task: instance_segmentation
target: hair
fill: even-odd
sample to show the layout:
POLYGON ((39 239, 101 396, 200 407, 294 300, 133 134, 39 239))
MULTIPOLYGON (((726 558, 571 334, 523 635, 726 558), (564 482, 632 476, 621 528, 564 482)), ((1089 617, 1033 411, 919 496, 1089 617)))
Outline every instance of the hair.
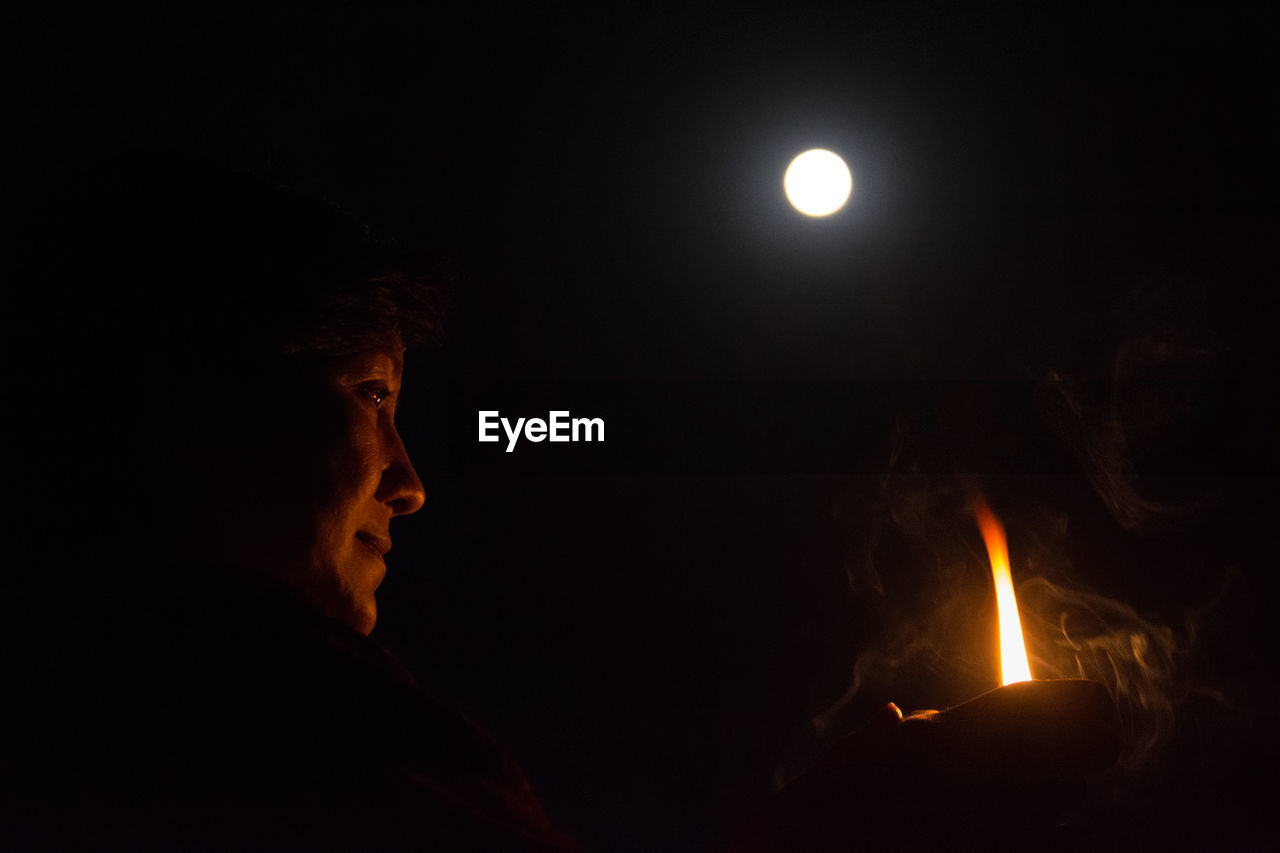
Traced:
POLYGON ((305 199, 237 169, 182 152, 133 152, 68 173, 13 231, 0 309, 4 379, 14 405, 4 424, 6 545, 13 560, 15 541, 31 539, 36 551, 58 537, 104 536, 120 515, 102 504, 146 501, 146 472, 137 470, 138 451, 165 431, 198 425, 209 404, 236 399, 259 401, 283 373, 373 352, 418 347, 439 341, 448 275, 441 264, 399 252, 335 206, 305 199), (54 516, 78 514, 73 529, 54 516))
POLYGON ((231 356, 265 358, 309 352, 337 357, 385 347, 397 340, 410 347, 430 343, 440 334, 443 280, 420 259, 406 257, 335 206, 300 198, 257 177, 211 161, 178 152, 141 152, 118 157, 68 174, 17 230, 7 315, 19 324, 19 338, 35 344, 32 334, 78 357, 88 347, 118 354, 164 346, 171 356, 209 366, 231 356))

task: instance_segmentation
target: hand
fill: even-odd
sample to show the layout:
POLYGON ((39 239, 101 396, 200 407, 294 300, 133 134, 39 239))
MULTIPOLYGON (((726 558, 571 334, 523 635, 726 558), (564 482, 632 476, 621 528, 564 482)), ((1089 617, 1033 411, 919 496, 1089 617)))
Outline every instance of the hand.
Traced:
POLYGON ((861 849, 880 844, 909 849, 927 846, 1027 840, 1048 831, 1061 810, 1084 799, 1086 771, 1102 769, 1117 757, 1113 703, 1102 685, 1081 680, 1023 682, 1002 687, 946 711, 922 711, 904 717, 894 704, 886 705, 867 726, 840 741, 827 758, 778 794, 732 849, 740 851, 816 851, 861 849))

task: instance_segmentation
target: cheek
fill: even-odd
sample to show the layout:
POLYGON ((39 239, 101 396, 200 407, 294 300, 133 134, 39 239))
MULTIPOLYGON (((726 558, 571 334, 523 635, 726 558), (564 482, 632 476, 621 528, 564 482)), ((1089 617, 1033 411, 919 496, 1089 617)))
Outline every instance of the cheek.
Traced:
POLYGON ((257 508, 250 511, 260 515, 272 526, 275 540, 295 554, 302 548, 332 552, 348 527, 358 522, 357 513, 377 488, 376 435, 362 423, 361 413, 332 400, 318 401, 299 412, 297 417, 268 424, 238 467, 248 501, 257 508))
MULTIPOLYGON (((368 510, 374 499, 381 473, 381 454, 376 422, 365 412, 347 410, 341 419, 335 418, 332 431, 325 439, 325 447, 319 454, 315 468, 321 481, 313 484, 317 494, 326 496, 325 503, 335 512, 341 515, 353 516, 368 510)), ((348 520, 354 524, 369 521, 361 517, 348 520)))

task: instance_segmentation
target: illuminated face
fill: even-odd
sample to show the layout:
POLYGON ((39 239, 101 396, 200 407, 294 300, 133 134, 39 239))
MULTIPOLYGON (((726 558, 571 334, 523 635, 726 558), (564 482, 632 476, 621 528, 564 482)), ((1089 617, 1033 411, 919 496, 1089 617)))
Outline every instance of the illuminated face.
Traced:
POLYGON ((273 389, 254 406, 234 405, 220 416, 218 438, 198 451, 206 489, 202 506, 181 528, 180 548, 188 554, 276 584, 313 609, 368 635, 377 619, 375 593, 386 572, 384 556, 391 546, 389 525, 392 517, 416 512, 424 504, 424 491, 397 431, 394 418, 401 387, 402 354, 396 350, 353 357, 323 371, 273 389))
POLYGON ((372 354, 348 360, 321 383, 325 405, 332 413, 314 432, 318 480, 313 498, 305 503, 312 511, 312 528, 309 532, 310 551, 284 580, 302 599, 324 613, 366 635, 373 629, 377 616, 375 592, 387 571, 383 556, 391 549, 390 518, 418 511, 424 503, 424 491, 395 426, 394 417, 401 387, 403 358, 398 352, 372 354))

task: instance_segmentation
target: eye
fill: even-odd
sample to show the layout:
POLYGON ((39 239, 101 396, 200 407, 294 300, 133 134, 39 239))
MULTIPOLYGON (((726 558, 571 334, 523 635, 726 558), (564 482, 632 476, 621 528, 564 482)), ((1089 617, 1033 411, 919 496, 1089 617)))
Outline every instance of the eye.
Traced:
POLYGON ((371 401, 375 408, 380 408, 385 401, 390 397, 391 392, 388 386, 384 382, 378 381, 368 381, 357 386, 358 391, 364 396, 371 401))

